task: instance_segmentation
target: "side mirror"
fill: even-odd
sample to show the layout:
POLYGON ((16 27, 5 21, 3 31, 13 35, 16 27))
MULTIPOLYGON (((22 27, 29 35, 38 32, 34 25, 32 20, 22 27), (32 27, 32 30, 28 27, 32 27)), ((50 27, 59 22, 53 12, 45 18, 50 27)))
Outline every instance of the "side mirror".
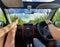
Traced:
POLYGON ((54 22, 55 26, 60 27, 60 21, 56 21, 54 22))
POLYGON ((0 28, 4 26, 5 25, 3 21, 0 21, 0 28))

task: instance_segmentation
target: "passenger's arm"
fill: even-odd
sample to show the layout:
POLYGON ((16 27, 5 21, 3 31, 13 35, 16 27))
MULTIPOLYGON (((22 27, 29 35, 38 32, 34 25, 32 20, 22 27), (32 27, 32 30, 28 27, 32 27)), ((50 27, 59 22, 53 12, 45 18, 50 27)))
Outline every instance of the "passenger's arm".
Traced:
POLYGON ((7 36, 6 41, 4 47, 15 47, 15 36, 17 28, 17 25, 15 25, 15 27, 11 30, 10 31, 7 36))
POLYGON ((12 26, 11 24, 12 27, 10 31, 8 33, 5 44, 4 43, 4 47, 15 47, 15 36, 17 28, 18 21, 19 20, 15 18, 14 20, 16 20, 13 24, 12 26), (13 27, 13 25, 14 25, 14 26, 13 27))
POLYGON ((60 40, 60 29, 56 27, 52 24, 48 24, 49 22, 51 23, 51 21, 50 20, 46 20, 46 22, 48 25, 49 29, 49 30, 51 34, 55 40, 60 40))
MULTIPOLYGON (((7 38, 7 40, 10 38, 10 41, 11 39, 13 40, 13 42, 11 41, 13 43, 13 46, 14 46, 14 39, 15 39, 16 28, 17 28, 18 21, 17 21, 18 19, 15 19, 15 21, 12 23, 8 25, 7 26, 0 29, 0 47, 3 47, 4 44, 4 39, 7 32, 8 34, 10 34, 10 36, 8 36, 9 38, 7 38), (8 33, 9 31, 10 33, 8 33), (11 35, 12 35, 12 38, 11 35), (14 28, 14 29, 13 29, 14 28), (12 30, 13 29, 13 30, 12 30), (11 30, 12 30, 12 31, 11 30), (14 30, 15 30, 15 31, 14 30)), ((10 42, 8 41, 8 42, 6 41, 6 43, 10 44, 8 42, 10 42)), ((8 47, 6 46, 6 47, 8 47)))
POLYGON ((18 20, 17 18, 14 22, 0 29, 0 38, 7 33, 16 25, 17 25, 18 21, 18 20))

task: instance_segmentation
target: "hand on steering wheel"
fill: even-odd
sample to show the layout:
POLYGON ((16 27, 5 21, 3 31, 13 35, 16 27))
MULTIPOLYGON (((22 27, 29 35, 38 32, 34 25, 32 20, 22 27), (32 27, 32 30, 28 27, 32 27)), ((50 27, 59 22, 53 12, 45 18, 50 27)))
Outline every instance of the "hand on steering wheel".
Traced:
POLYGON ((53 23, 49 20, 50 19, 46 20, 45 21, 47 25, 51 23, 53 23))
POLYGON ((52 38, 52 37, 49 31, 48 26, 49 24, 53 24, 52 23, 50 20, 46 20, 37 24, 37 28, 40 35, 44 38, 48 40, 51 40, 52 38))

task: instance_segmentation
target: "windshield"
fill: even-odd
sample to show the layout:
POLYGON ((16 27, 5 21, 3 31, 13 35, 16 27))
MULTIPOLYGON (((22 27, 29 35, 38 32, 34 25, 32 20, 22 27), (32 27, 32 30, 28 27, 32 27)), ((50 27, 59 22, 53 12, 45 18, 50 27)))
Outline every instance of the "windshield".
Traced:
POLYGON ((6 15, 9 15, 12 22, 13 22, 15 16, 17 16, 19 18, 18 23, 20 25, 28 23, 29 24, 35 24, 42 21, 46 20, 49 15, 49 14, 51 11, 51 9, 18 9, 14 8, 16 9, 11 8, 9 9, 8 10, 8 14, 6 15))

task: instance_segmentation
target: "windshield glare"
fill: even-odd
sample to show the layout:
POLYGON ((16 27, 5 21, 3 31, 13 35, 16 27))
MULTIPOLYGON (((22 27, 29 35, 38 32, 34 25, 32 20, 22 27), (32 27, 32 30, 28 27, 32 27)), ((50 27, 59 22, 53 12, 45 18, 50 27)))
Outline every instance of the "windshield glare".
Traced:
POLYGON ((13 22, 15 16, 17 16, 19 18, 18 23, 20 25, 28 23, 31 24, 35 24, 42 21, 46 20, 49 15, 49 14, 51 11, 51 9, 14 9, 10 8, 12 9, 8 9, 8 14, 6 15, 9 15, 12 22, 13 22))
POLYGON ((24 2, 52 2, 56 0, 54 0, 21 0, 24 2))

